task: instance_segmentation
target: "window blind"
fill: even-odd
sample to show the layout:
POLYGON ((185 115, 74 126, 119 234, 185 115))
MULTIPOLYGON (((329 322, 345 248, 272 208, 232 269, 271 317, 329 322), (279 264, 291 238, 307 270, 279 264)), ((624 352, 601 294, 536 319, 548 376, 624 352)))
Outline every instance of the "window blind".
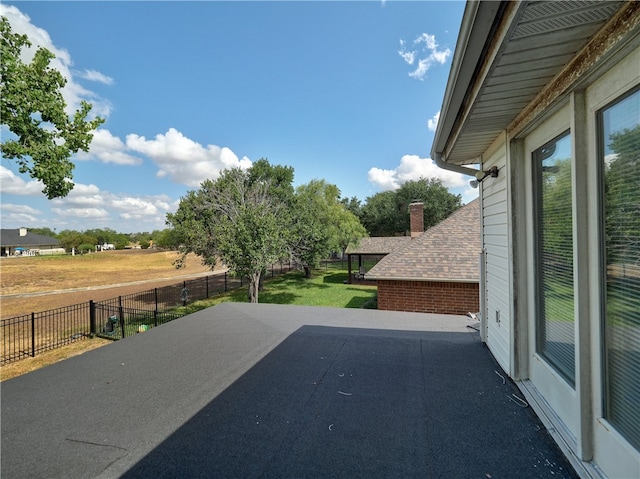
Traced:
POLYGON ((537 181, 536 203, 537 217, 537 274, 538 312, 536 320, 536 350, 573 388, 575 380, 574 286, 573 281, 573 236, 572 215, 571 134, 567 132, 533 152, 534 165, 537 181))
POLYGON ((636 90, 602 111, 600 115, 601 162, 603 174, 603 210, 605 293, 604 329, 605 339, 604 372, 605 396, 605 416, 636 449, 640 450, 640 91, 636 90))

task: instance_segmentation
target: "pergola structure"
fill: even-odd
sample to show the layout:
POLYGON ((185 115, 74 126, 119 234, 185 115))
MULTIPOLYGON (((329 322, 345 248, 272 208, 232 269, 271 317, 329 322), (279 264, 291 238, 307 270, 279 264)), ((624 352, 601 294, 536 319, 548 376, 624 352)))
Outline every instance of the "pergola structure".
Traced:
POLYGON ((354 279, 363 279, 366 272, 363 260, 367 257, 383 257, 401 247, 411 242, 411 236, 398 236, 396 237, 372 237, 362 238, 357 245, 350 245, 345 251, 348 261, 348 283, 351 284, 354 279), (354 258, 357 258, 357 264, 358 268, 356 273, 352 274, 354 258))

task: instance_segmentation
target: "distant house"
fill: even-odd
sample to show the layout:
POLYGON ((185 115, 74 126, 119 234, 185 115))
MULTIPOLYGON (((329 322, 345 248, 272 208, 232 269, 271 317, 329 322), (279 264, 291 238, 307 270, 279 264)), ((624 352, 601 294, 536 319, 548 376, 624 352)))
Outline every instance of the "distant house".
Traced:
POLYGON ((41 254, 65 253, 64 249, 60 247, 60 241, 57 239, 28 232, 27 228, 22 228, 16 229, 0 229, 0 256, 30 255, 41 254))
POLYGON ((378 292, 378 309, 385 310, 447 314, 462 314, 479 311, 479 255, 481 251, 479 200, 474 200, 422 234, 415 235, 410 241, 386 256, 365 275, 367 279, 377 280, 378 292))
POLYGON ((439 167, 473 176, 480 193, 484 274, 481 280, 481 335, 495 359, 515 382, 581 477, 640 478, 640 181, 640 1, 494 2, 467 2, 430 156, 439 167))

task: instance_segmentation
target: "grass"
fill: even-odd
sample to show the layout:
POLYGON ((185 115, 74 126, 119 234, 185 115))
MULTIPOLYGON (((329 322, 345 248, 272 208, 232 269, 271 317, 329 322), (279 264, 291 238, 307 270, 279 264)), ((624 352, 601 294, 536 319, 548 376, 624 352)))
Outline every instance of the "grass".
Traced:
MULTIPOLYGON (((345 284, 349 273, 337 263, 326 268, 328 269, 314 270, 311 278, 305 278, 304 273, 297 271, 266 280, 264 290, 259 293, 259 303, 298 305, 345 308, 375 307, 375 302, 377 290, 376 286, 354 285, 345 284)), ((247 302, 247 287, 215 297, 196 302, 186 307, 189 313, 225 302, 247 302)))

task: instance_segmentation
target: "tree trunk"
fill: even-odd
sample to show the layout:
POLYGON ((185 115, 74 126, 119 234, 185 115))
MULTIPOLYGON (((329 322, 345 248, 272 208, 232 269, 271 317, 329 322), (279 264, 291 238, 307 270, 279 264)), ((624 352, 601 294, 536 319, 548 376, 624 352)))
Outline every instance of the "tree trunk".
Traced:
POLYGON ((303 267, 305 274, 305 278, 311 278, 311 270, 309 266, 310 265, 304 264, 303 267))
POLYGON ((259 271, 252 274, 249 279, 249 302, 254 303, 258 303, 259 286, 260 284, 261 272, 259 271))

